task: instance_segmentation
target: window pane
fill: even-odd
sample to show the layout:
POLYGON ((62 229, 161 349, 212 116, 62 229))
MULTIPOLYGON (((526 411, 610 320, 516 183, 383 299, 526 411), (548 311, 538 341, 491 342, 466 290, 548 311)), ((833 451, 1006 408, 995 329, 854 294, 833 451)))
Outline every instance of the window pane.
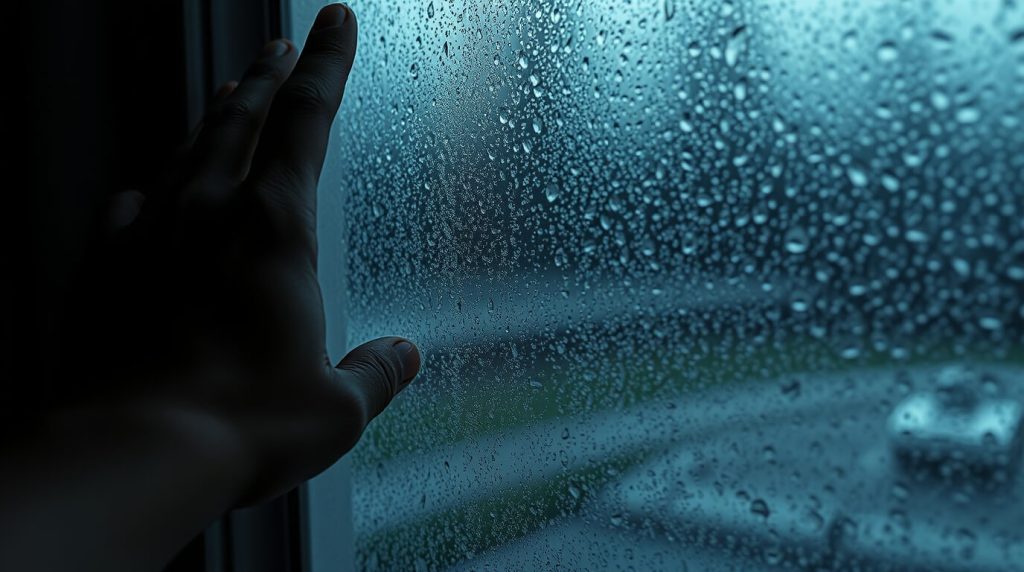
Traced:
POLYGON ((397 333, 419 342, 426 359, 422 376, 370 428, 353 454, 353 502, 358 569, 532 568, 672 570, 789 567, 1006 570, 1024 561, 1019 461, 1024 263, 1021 184, 1024 177, 1024 9, 1009 1, 647 1, 495 2, 429 0, 415 3, 352 3, 360 18, 361 45, 341 116, 340 152, 329 159, 343 171, 344 214, 322 214, 323 224, 345 225, 350 342, 397 333))

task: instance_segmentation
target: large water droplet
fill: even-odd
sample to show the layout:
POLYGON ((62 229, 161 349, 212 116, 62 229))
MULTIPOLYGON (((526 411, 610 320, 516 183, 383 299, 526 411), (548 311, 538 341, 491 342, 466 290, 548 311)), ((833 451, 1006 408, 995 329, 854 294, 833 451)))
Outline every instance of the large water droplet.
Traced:
POLYGON ((561 192, 558 186, 552 183, 546 186, 544 190, 545 197, 549 203, 553 203, 560 196, 561 192))
POLYGON ((848 176, 853 185, 859 187, 865 187, 868 183, 868 177, 865 171, 857 167, 850 166, 847 171, 848 176))
POLYGON ((784 238, 784 246, 787 252, 794 254, 800 254, 806 252, 809 246, 809 239, 805 230, 800 227, 794 227, 787 231, 784 238))
POLYGON ((880 44, 876 52, 876 56, 879 61, 885 63, 893 62, 899 58, 899 51, 897 45, 891 41, 886 41, 880 44))
POLYGON ((958 109, 955 116, 957 121, 962 124, 970 124, 978 122, 981 117, 981 111, 976 107, 968 106, 958 109))
POLYGON ((767 503, 762 499, 758 498, 753 500, 750 505, 750 512, 763 518, 768 518, 771 514, 767 503))
POLYGON ((664 0, 664 12, 665 20, 668 21, 672 20, 676 12, 676 0, 664 0))
POLYGON ((740 26, 733 30, 726 44, 725 51, 725 61, 728 66, 733 67, 736 65, 746 42, 746 26, 740 26))

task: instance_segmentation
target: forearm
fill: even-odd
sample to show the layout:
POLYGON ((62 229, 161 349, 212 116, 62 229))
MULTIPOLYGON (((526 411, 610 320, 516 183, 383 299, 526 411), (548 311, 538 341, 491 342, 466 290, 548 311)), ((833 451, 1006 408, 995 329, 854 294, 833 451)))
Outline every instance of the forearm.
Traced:
POLYGON ((128 416, 108 410, 65 411, 46 420, 29 442, 22 442, 17 450, 4 449, 0 485, 0 570, 158 570, 189 538, 236 503, 249 477, 231 432, 212 416, 182 408, 139 406, 128 416))

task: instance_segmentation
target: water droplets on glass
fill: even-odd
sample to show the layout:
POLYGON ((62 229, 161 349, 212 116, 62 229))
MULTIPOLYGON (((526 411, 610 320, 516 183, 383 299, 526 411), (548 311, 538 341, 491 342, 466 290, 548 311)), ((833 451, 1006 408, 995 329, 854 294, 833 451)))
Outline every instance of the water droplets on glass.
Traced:
MULTIPOLYGON (((424 351, 423 373, 370 426, 351 455, 356 569, 680 569, 871 569, 1009 569, 1024 558, 1019 488, 1009 470, 975 481, 957 481, 961 465, 934 462, 926 477, 892 459, 885 416, 904 399, 935 386, 939 368, 969 362, 1001 382, 979 400, 1019 399, 1024 328, 1024 129, 1024 9, 1015 2, 952 0, 937 2, 682 1, 632 2, 430 2, 408 5, 353 2, 362 35, 338 130, 342 190, 344 209, 320 212, 322 225, 342 225, 348 337, 352 344, 381 335, 407 335, 424 351)), ((998 449, 997 431, 978 442, 998 449)))

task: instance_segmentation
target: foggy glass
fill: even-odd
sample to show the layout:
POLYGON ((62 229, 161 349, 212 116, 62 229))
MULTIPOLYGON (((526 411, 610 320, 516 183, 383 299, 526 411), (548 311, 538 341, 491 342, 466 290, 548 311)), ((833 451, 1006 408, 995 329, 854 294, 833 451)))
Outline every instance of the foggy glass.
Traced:
POLYGON ((841 569, 1020 570, 1024 559, 1024 511, 1013 406, 1023 395, 1021 342, 1024 322, 1024 129, 1024 7, 1013 1, 581 1, 512 2, 437 0, 391 3, 353 1, 360 25, 359 51, 338 124, 339 152, 327 160, 341 171, 344 208, 319 222, 343 227, 350 342, 398 334, 418 342, 425 360, 421 376, 369 428, 352 455, 356 569, 841 569), (948 396, 963 378, 977 394, 929 423, 978 441, 978 454, 1009 455, 994 464, 918 444, 913 395, 948 396))

